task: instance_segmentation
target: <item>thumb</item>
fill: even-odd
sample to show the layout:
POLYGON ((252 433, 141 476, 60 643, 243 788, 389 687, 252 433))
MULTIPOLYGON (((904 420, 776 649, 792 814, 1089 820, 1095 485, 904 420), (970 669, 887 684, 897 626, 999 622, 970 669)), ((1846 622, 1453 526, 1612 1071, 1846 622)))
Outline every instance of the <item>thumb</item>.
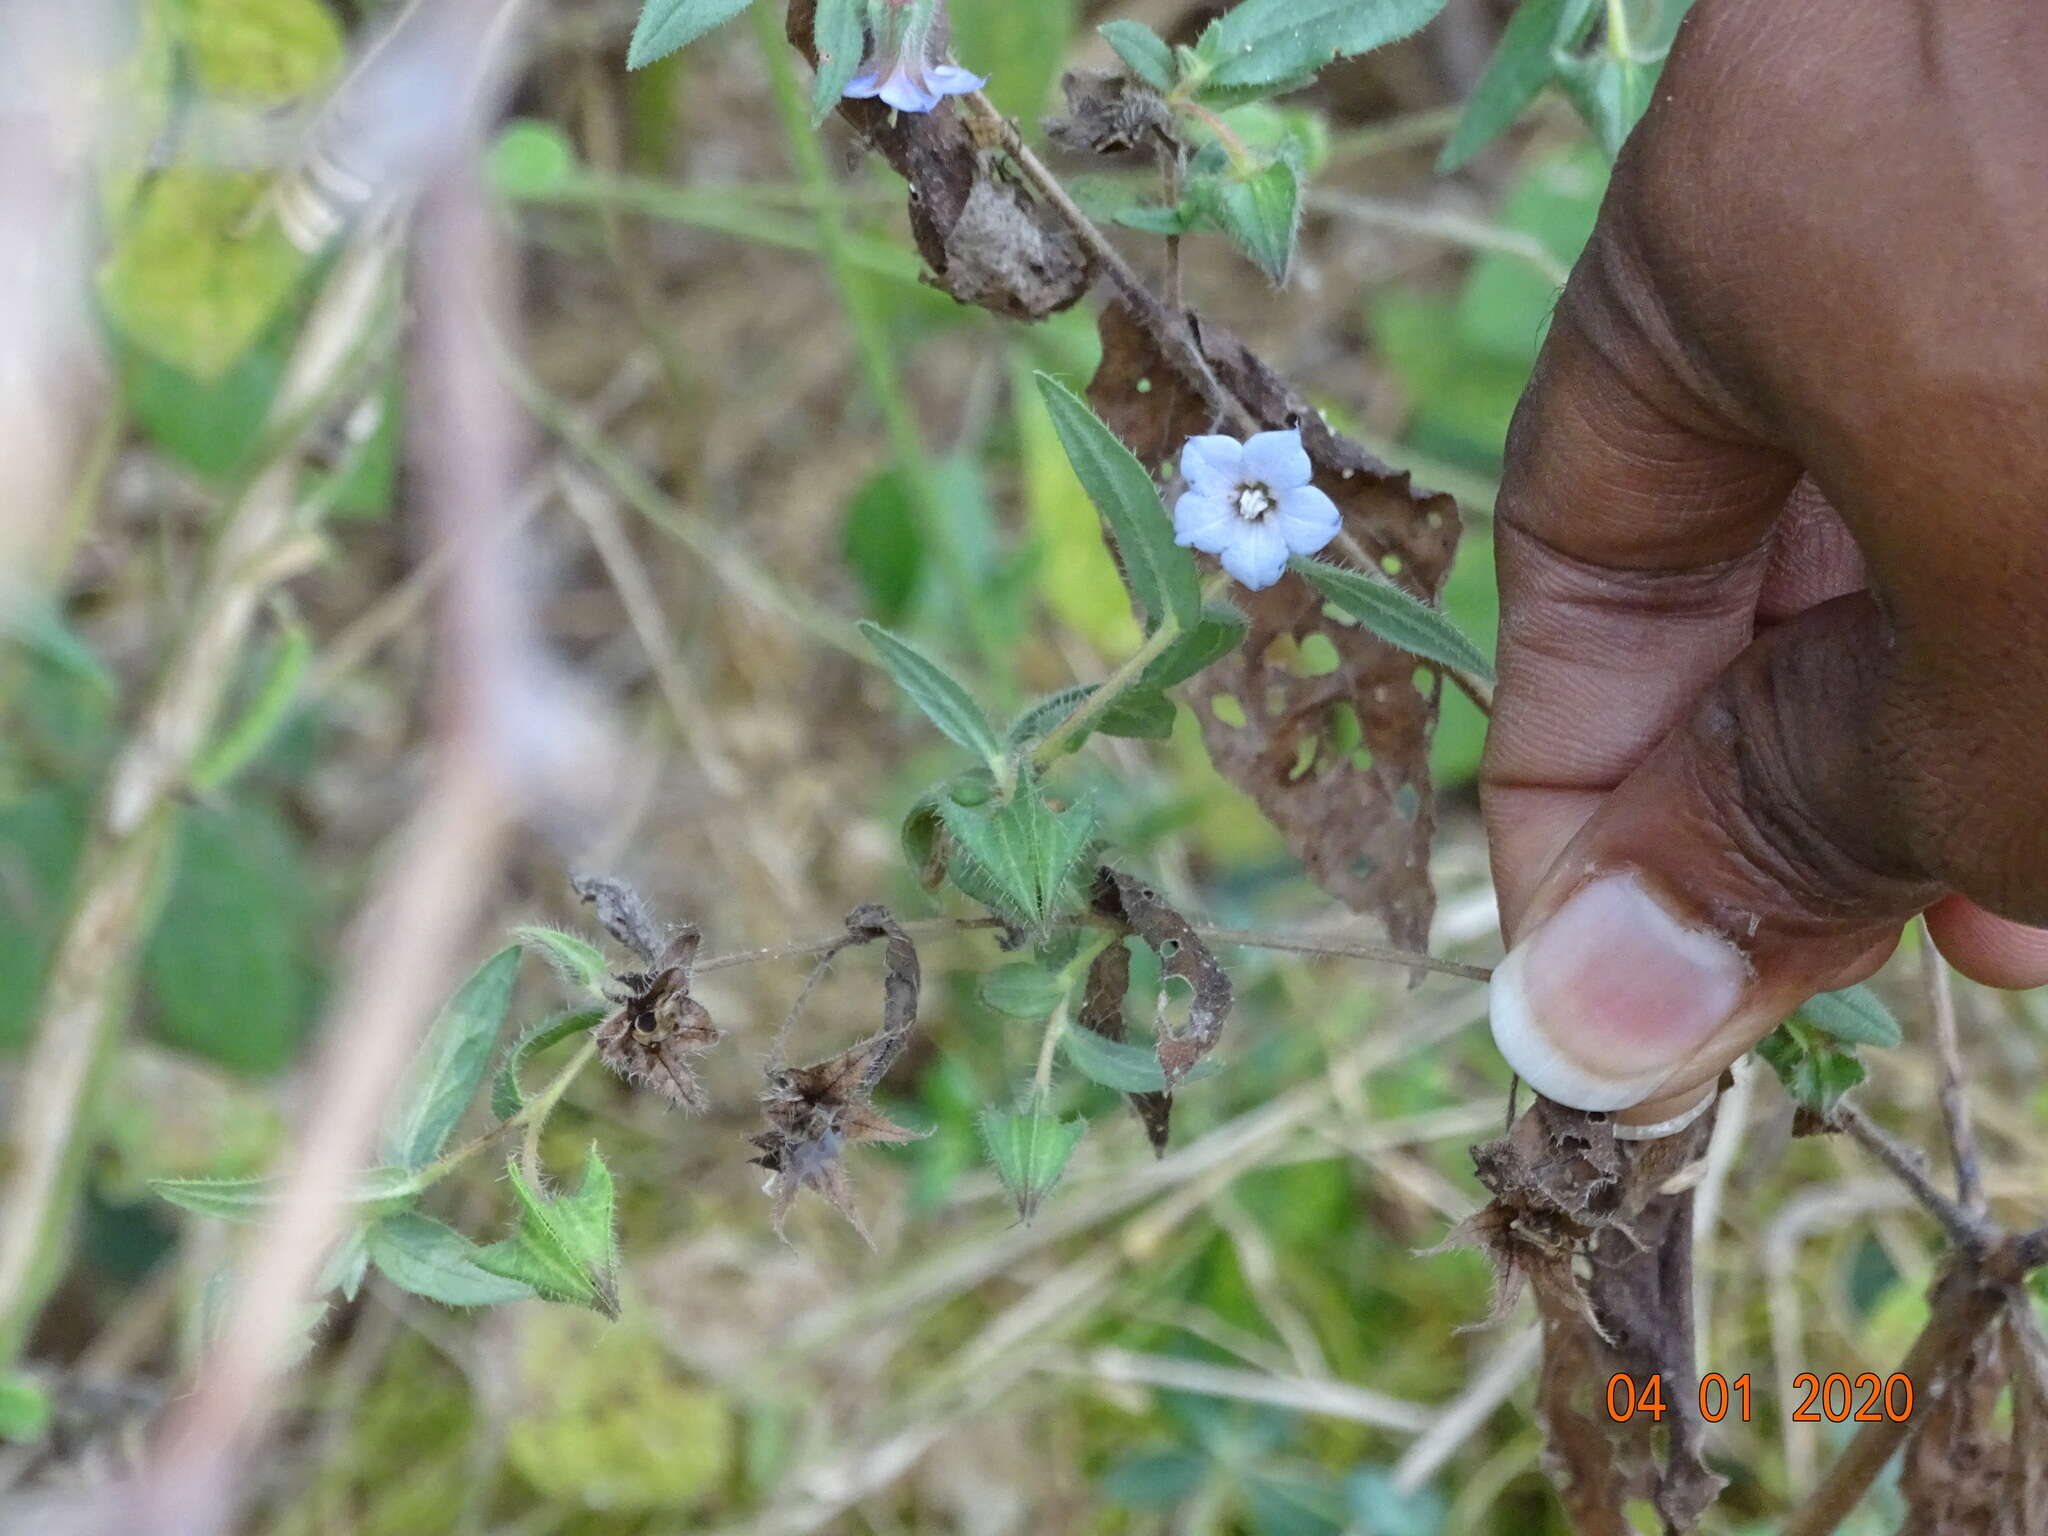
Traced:
POLYGON ((1890 954, 1902 922, 1944 894, 1917 854, 1910 795, 1899 793, 1897 649, 1872 598, 1860 592, 1815 607, 1758 637, 1702 694, 1694 707, 1606 797, 1534 886, 1493 984, 1492 1027, 1505 1058, 1539 1093, 1577 1109, 1614 1111, 1639 1134, 1655 1134, 1704 1105, 1720 1073, 1811 994, 1862 980, 1890 954))

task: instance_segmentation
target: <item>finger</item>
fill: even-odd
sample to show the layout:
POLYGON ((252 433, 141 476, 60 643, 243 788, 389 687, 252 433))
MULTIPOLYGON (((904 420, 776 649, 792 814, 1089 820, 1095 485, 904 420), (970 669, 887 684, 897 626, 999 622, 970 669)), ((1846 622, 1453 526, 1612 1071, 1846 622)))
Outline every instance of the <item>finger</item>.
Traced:
POLYGON ((2048 930, 2021 924, 1996 915, 1961 896, 1950 896, 1927 910, 1925 917, 1930 935, 1947 961, 1968 978, 1985 985, 2005 989, 2026 989, 2048 984, 2048 930))

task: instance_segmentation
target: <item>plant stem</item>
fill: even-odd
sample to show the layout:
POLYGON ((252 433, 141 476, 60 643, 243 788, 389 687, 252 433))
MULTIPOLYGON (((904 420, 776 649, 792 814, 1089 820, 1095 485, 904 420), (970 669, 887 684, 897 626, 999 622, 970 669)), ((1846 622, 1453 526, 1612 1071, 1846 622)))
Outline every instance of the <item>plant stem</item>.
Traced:
POLYGON ((1068 1027, 1068 1005, 1064 997, 1048 1019, 1042 1038, 1033 1084, 1034 1106, 1042 1107, 1049 1096, 1053 1064, 1058 1043, 1068 1027))
POLYGON ((547 1119, 575 1079, 596 1056, 597 1047, 594 1037, 585 1041, 575 1055, 551 1081, 513 1117, 505 1125, 522 1124, 524 1128, 521 1157, 523 1171, 529 1183, 538 1189, 541 1177, 539 1150, 540 1137, 547 1119))
POLYGON ((814 196, 819 244, 855 338, 869 388, 877 405, 900 473, 908 480, 926 544, 931 551, 978 654, 991 673, 1003 676, 1002 645, 992 626, 986 605, 978 601, 975 574, 945 501, 900 374, 885 324, 856 276, 844 228, 842 199, 817 138, 774 6, 752 6, 751 19, 789 147, 805 189, 814 196))
POLYGON ((1183 632, 1173 613, 1167 613, 1139 647, 1043 738, 1034 750, 1033 757, 1041 766, 1054 760, 1077 735, 1085 731, 1113 703, 1139 681, 1145 671, 1183 632))

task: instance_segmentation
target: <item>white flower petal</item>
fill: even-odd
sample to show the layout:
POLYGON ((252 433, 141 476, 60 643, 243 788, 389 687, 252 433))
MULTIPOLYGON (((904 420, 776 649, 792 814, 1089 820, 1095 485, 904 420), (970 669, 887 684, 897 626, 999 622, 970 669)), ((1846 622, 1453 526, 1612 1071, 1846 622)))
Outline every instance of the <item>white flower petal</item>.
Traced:
POLYGON ((1308 484, 1314 472, 1298 429, 1291 430, 1259 433, 1246 440, 1243 449, 1243 462, 1246 476, 1263 482, 1275 492, 1308 484))
POLYGON ((843 91, 844 96, 850 98, 871 98, 877 95, 880 89, 880 78, 875 72, 869 72, 858 76, 847 84, 843 91))
POLYGON ((1220 554, 1221 563, 1232 576, 1248 588, 1256 590, 1273 585, 1285 571, 1288 552, 1286 544, 1278 529, 1267 519, 1259 523, 1239 523, 1241 531, 1220 554))
POLYGON ((1196 548, 1212 554, 1221 553, 1238 535, 1238 530, 1244 526, 1223 496, 1206 494, 1197 490, 1188 490, 1176 501, 1173 515, 1176 543, 1196 548))
POLYGON ((1311 484, 1280 490, 1275 496, 1275 507, 1266 520, 1277 526, 1291 554, 1305 556, 1318 552, 1333 540, 1341 528, 1341 515, 1330 498, 1311 484))
POLYGON ((1194 490, 1219 496, 1236 485, 1243 471, 1243 445, 1236 439, 1221 434, 1190 437, 1184 447, 1180 463, 1182 476, 1194 490))
POLYGON ((929 69, 928 78, 932 90, 941 96, 965 94, 979 89, 986 84, 986 77, 976 75, 962 67, 952 64, 939 64, 929 69))
POLYGON ((881 84, 878 93, 883 101, 900 112, 919 114, 931 112, 942 99, 924 83, 920 73, 904 64, 899 64, 881 84))

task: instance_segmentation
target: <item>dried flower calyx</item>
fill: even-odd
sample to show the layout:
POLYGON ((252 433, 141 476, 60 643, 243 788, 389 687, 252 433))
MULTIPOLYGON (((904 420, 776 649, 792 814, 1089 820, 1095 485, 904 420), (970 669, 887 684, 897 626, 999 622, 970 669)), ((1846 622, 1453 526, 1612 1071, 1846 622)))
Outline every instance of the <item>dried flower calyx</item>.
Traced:
POLYGON ((614 1000, 619 1006, 594 1033, 600 1058, 608 1068, 636 1085, 648 1087, 679 1107, 700 1112, 708 1103, 702 1087, 688 1062, 717 1044, 723 1035, 705 1008, 691 996, 691 971, 703 935, 692 925, 676 932, 654 957, 648 971, 622 973, 614 978, 614 1000))
POLYGON ((883 1030, 838 1055, 807 1067, 791 1068, 776 1060, 769 1065, 761 1098, 767 1129, 749 1139, 760 1154, 749 1161, 768 1170, 773 1222, 779 1234, 799 1191, 808 1187, 820 1194, 867 1238, 840 1155, 847 1145, 868 1142, 897 1143, 920 1139, 925 1133, 894 1124, 873 1106, 871 1092, 900 1053, 915 1022, 922 973, 915 948, 902 926, 882 907, 869 904, 848 913, 845 937, 825 953, 821 966, 849 946, 885 939, 883 1030))

